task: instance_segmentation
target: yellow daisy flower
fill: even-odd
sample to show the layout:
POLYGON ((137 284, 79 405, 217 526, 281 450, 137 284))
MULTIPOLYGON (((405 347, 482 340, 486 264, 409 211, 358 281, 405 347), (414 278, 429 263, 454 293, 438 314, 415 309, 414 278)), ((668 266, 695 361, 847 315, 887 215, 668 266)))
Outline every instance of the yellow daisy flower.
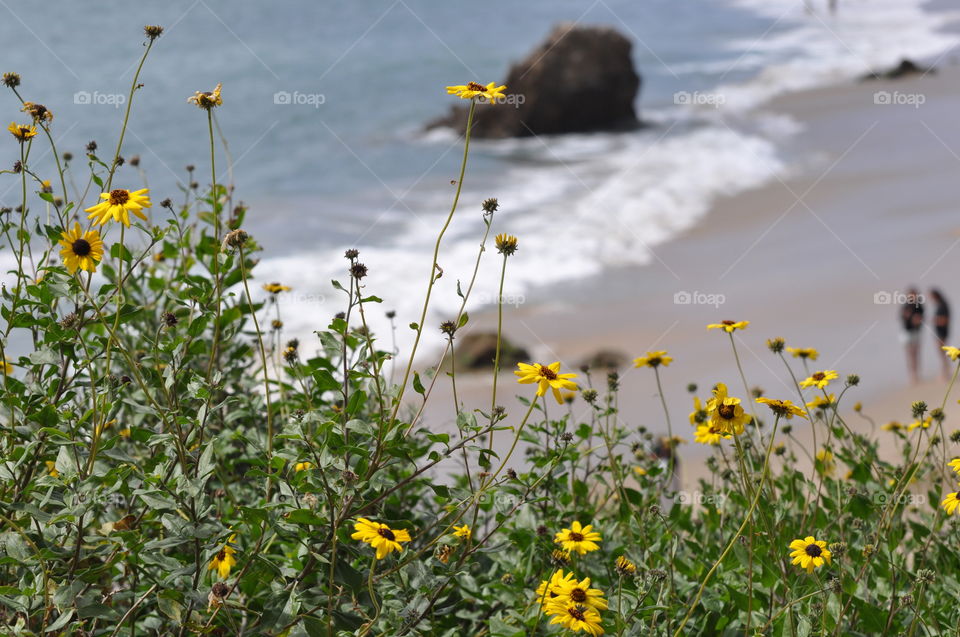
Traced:
POLYGON ((808 573, 812 573, 814 569, 823 566, 824 563, 831 564, 831 552, 827 549, 827 545, 825 541, 818 541, 812 536, 808 536, 804 539, 798 539, 791 542, 789 548, 793 549, 790 555, 793 559, 792 563, 806 569, 808 573))
POLYGON ((472 99, 480 96, 492 104, 496 104, 498 99, 504 99, 505 95, 503 91, 507 88, 505 85, 497 86, 495 81, 484 86, 476 82, 470 82, 465 85, 446 86, 447 94, 459 96, 462 99, 472 99))
POLYGON ((264 290, 272 294, 278 294, 281 292, 290 291, 293 289, 289 286, 283 285, 277 282, 272 282, 274 283, 269 283, 262 286, 264 290))
POLYGON ((518 250, 518 238, 515 236, 502 233, 495 236, 495 245, 499 253, 507 256, 511 256, 518 250))
POLYGON ((740 321, 738 322, 730 320, 724 320, 719 323, 707 325, 707 329, 721 329, 728 333, 731 333, 739 329, 745 329, 749 325, 749 321, 740 321))
POLYGON ((299 462, 295 464, 294 469, 295 472, 298 472, 311 469, 315 466, 310 462, 299 462))
POLYGON ((956 492, 948 494, 945 499, 941 503, 941 505, 947 513, 949 515, 955 514, 954 513, 960 505, 960 493, 956 492))
POLYGON ((639 476, 644 476, 648 473, 646 469, 642 467, 638 466, 637 466, 635 467, 634 468, 634 472, 639 476))
POLYGON ((560 603, 558 604, 574 603, 583 604, 599 610, 604 610, 608 608, 608 603, 603 597, 604 594, 602 590, 590 588, 590 577, 578 582, 575 578, 561 582, 553 589, 556 594, 556 598, 550 601, 551 604, 560 603))
POLYGON ((235 541, 235 533, 229 537, 228 541, 213 558, 208 566, 208 570, 216 570, 221 579, 227 579, 232 568, 237 563, 234 557, 236 550, 229 545, 235 541))
POLYGON ((14 371, 14 367, 6 356, 4 356, 3 361, 3 365, 2 367, 4 376, 12 374, 14 371))
POLYGON ((192 103, 202 109, 209 110, 215 107, 222 105, 221 91, 222 83, 218 83, 216 87, 213 91, 204 92, 196 91, 195 94, 187 99, 188 103, 192 103))
POLYGON ((673 360, 673 358, 667 355, 667 351, 661 350, 662 351, 647 352, 645 357, 639 357, 634 359, 634 367, 639 368, 645 366, 655 368, 661 365, 665 367, 669 365, 673 360))
POLYGON ((144 220, 148 219, 141 209, 152 207, 147 188, 131 191, 124 189, 115 189, 107 193, 103 193, 99 196, 103 201, 85 210, 88 214, 88 219, 92 219, 96 225, 103 225, 111 219, 121 222, 126 226, 130 226, 129 212, 144 220))
POLYGON ((762 397, 756 399, 756 403, 764 404, 768 406, 776 415, 790 419, 795 415, 804 418, 808 417, 803 411, 789 400, 779 400, 762 397))
POLYGON ((707 417, 707 413, 704 409, 701 400, 695 396, 693 398, 694 410, 689 415, 689 421, 692 426, 697 426, 705 421, 707 417))
POLYGON ((819 357, 819 352, 813 348, 802 348, 786 347, 786 351, 796 358, 815 360, 819 357))
POLYGON ((615 570, 621 575, 631 575, 635 573, 637 569, 636 565, 623 555, 619 556, 615 562, 615 570))
POLYGON ((809 377, 799 383, 801 388, 815 387, 819 389, 823 389, 828 385, 831 380, 838 378, 837 372, 833 370, 827 370, 823 371, 818 371, 814 373, 809 377))
POLYGON ((574 551, 581 555, 597 550, 601 547, 596 543, 602 540, 600 534, 592 530, 592 525, 581 526, 578 521, 574 521, 569 528, 565 528, 560 532, 556 533, 554 542, 561 545, 564 550, 569 551, 574 551))
POLYGON ((552 575, 549 581, 542 581, 536 590, 537 600, 541 605, 545 605, 558 595, 556 591, 561 584, 570 581, 576 581, 573 573, 569 572, 565 575, 562 569, 557 569, 552 575))
POLYGON ((574 391, 578 388, 576 384, 570 380, 578 375, 570 373, 561 374, 559 361, 546 366, 537 363, 533 364, 518 363, 518 370, 513 371, 518 378, 518 383, 523 384, 538 383, 536 396, 544 396, 547 390, 551 389, 558 404, 563 404, 563 398, 560 390, 567 390, 574 391))
POLYGON ((952 346, 943 346, 942 349, 946 354, 952 361, 957 361, 960 356, 960 348, 952 346))
POLYGON ((62 246, 60 252, 65 266, 72 275, 79 269, 90 272, 95 272, 98 264, 102 259, 104 251, 104 245, 97 230, 92 229, 84 232, 76 221, 73 229, 62 232, 58 243, 62 246))
POLYGON ((907 427, 908 431, 912 431, 919 428, 928 429, 932 424, 932 416, 928 416, 922 420, 917 420, 913 422, 907 427))
POLYGON ((411 538, 408 531, 400 529, 391 529, 385 524, 371 521, 361 517, 355 524, 356 532, 351 535, 352 539, 360 540, 368 544, 376 550, 376 559, 385 559, 391 552, 404 550, 399 542, 410 542, 411 538))
POLYGON ((743 433, 745 425, 750 422, 751 416, 745 413, 740 403, 740 399, 728 396, 725 384, 719 382, 713 392, 715 397, 708 401, 707 410, 710 420, 710 424, 720 432, 738 435, 743 433))
POLYGON ((905 427, 899 422, 895 421, 891 421, 881 426, 882 431, 896 432, 900 431, 905 427))
POLYGON ((960 473, 960 458, 955 458, 948 463, 948 466, 957 473, 960 473))
POLYGON ((833 406, 836 402, 835 394, 832 393, 827 396, 817 395, 809 402, 805 405, 810 409, 819 409, 826 410, 833 406))
POLYGON ((827 477, 833 477, 835 473, 836 464, 834 460, 834 454, 828 450, 822 449, 816 453, 816 458, 818 466, 816 471, 827 477))
POLYGON ((12 121, 7 130, 21 143, 37 135, 36 127, 32 125, 20 125, 12 121))
POLYGON ((596 610, 588 606, 571 602, 565 604, 555 603, 549 604, 546 608, 547 613, 553 615, 550 624, 557 624, 575 632, 584 631, 595 637, 603 634, 600 615, 596 610))
POLYGON ((460 538, 469 540, 472 535, 472 531, 468 525, 465 524, 461 526, 454 526, 454 536, 460 538))
POLYGON ((55 461, 46 460, 45 463, 48 471, 48 475, 52 477, 59 477, 59 473, 57 469, 56 470, 56 465, 55 461))
POLYGON ((694 435, 694 442, 707 445, 719 445, 722 439, 730 439, 732 435, 723 431, 718 427, 714 425, 702 424, 697 426, 694 435))

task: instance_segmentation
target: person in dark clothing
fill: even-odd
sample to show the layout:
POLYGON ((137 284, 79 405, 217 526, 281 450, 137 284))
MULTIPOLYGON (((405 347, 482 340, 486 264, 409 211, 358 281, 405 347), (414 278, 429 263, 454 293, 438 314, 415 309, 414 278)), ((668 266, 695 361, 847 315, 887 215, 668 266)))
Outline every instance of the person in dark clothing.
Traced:
POLYGON ((900 315, 903 329, 903 339, 906 347, 908 370, 911 382, 915 384, 919 382, 920 348, 920 339, 924 316, 923 297, 915 287, 911 287, 907 292, 905 301, 901 307, 900 315))
POLYGON ((950 308, 948 303, 942 293, 937 287, 930 290, 930 296, 934 305, 933 326, 937 349, 941 356, 942 360, 942 374, 944 381, 949 378, 951 365, 946 353, 942 350, 942 346, 947 345, 947 340, 949 336, 950 312, 950 308))

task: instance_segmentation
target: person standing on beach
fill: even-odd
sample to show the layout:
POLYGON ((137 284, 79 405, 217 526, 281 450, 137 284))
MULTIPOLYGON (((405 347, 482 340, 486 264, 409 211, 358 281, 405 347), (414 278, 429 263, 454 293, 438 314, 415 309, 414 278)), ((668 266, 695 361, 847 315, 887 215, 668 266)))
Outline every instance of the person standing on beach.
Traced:
POLYGON ((907 292, 905 301, 901 307, 900 316, 904 332, 903 339, 906 347, 908 370, 911 383, 915 384, 919 382, 920 344, 920 339, 924 316, 923 297, 915 287, 911 287, 907 292))
POLYGON ((933 326, 936 340, 937 350, 941 355, 942 363, 942 374, 943 380, 948 380, 950 373, 950 363, 946 354, 941 348, 945 345, 949 335, 950 311, 949 305, 939 288, 931 288, 930 293, 931 299, 934 304, 933 326))

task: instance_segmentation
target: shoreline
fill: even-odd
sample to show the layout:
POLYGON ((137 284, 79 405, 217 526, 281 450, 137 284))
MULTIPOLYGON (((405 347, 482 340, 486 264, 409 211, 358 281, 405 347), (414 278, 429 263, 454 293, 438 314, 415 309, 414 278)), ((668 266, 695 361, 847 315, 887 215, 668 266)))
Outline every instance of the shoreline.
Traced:
MULTIPOLYGON (((746 397, 727 339, 704 326, 722 319, 751 320, 751 327, 737 334, 738 349, 750 385, 764 387, 767 395, 799 401, 780 362, 765 347, 766 338, 785 337, 788 345, 820 349, 818 368, 837 369, 841 382, 848 373, 860 374, 861 385, 851 390, 841 409, 846 414, 856 400, 881 424, 890 420, 909 422, 910 403, 919 397, 939 406, 945 384, 932 379, 937 354, 931 334, 924 334, 922 363, 928 381, 914 388, 907 386, 905 364, 893 300, 910 284, 941 287, 949 300, 960 299, 960 284, 951 281, 960 263, 960 223, 954 216, 960 190, 955 175, 960 159, 960 135, 952 122, 960 108, 960 68, 953 62, 958 50, 944 54, 935 75, 846 83, 781 96, 753 112, 754 117, 787 116, 803 129, 782 144, 803 169, 777 174, 764 186, 720 199, 694 227, 654 249, 655 260, 647 266, 618 268, 601 276, 537 290, 523 307, 505 309, 505 335, 528 348, 534 361, 561 360, 569 372, 583 358, 600 349, 617 349, 632 358, 652 349, 668 349, 676 361, 661 372, 675 433, 691 441, 679 451, 687 466, 699 466, 711 450, 695 443, 685 417, 692 407, 686 384, 695 381, 702 399, 715 382, 726 382, 734 396, 746 397), (722 298, 723 304, 674 303, 674 295, 683 293, 706 300, 722 298), (879 93, 912 97, 914 103, 882 103, 879 93)), ((621 369, 620 424, 667 433, 651 370, 621 369)), ((453 406, 447 383, 440 382, 423 418, 430 427, 449 426, 453 406)), ((481 407, 491 382, 488 374, 460 376, 457 387, 464 408, 481 407)), ((501 380, 504 405, 514 394, 528 395, 507 369, 501 380)), ((490 329, 492 315, 471 315, 469 330, 490 329)), ((685 472, 686 483, 703 472, 685 472)), ((593 376, 594 385, 604 385, 603 377, 593 376)), ((573 412, 586 408, 578 399, 573 412)))

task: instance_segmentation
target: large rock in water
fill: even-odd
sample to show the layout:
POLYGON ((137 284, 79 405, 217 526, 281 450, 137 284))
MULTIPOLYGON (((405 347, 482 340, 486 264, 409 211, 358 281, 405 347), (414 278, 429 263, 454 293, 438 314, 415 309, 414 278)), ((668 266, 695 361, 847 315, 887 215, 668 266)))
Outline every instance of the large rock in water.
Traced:
MULTIPOLYGON (((507 87, 505 104, 477 104, 472 136, 488 138, 523 137, 535 135, 632 129, 639 125, 634 105, 641 81, 631 59, 632 43, 612 28, 576 26, 572 24, 561 24, 524 60, 512 66, 504 83, 507 87)), ((446 116, 430 123, 429 127, 450 126, 461 133, 465 130, 467 108, 458 105, 446 116)))

